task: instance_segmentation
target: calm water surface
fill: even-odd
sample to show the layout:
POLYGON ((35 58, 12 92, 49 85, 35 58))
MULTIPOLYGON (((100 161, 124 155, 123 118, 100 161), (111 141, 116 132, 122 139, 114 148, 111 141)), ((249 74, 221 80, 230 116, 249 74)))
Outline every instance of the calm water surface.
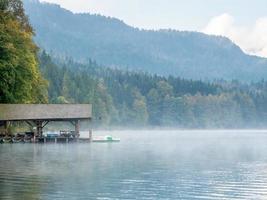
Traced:
POLYGON ((267 199, 267 132, 261 131, 121 131, 113 132, 98 133, 103 135, 110 134, 121 138, 121 142, 112 144, 51 144, 47 145, 15 144, 0 144, 0 199, 40 199, 44 200, 61 199, 73 200, 80 199, 97 199, 101 200, 116 199, 267 199))

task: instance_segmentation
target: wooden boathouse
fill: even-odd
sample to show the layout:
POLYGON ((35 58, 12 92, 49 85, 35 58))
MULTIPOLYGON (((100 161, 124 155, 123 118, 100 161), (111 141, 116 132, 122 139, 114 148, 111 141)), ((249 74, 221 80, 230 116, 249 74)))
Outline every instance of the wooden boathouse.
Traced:
POLYGON ((36 127, 36 129, 34 137, 39 138, 43 138, 43 128, 50 122, 59 122, 57 121, 65 122, 69 122, 74 125, 75 133, 76 137, 79 137, 80 125, 80 121, 91 120, 92 118, 92 104, 0 104, 0 126, 7 128, 8 124, 14 122, 25 122, 32 127, 36 127))

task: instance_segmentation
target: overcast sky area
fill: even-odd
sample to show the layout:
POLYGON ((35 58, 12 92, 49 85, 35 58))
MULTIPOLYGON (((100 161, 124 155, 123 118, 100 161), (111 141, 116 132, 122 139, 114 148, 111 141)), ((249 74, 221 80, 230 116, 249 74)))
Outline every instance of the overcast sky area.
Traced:
POLYGON ((131 26, 148 29, 154 29, 169 28, 179 30, 185 30, 200 31, 209 34, 213 34, 227 36, 242 48, 246 53, 267 57, 267 0, 44 0, 47 2, 59 4, 63 7, 76 13, 84 12, 101 14, 107 16, 115 17, 120 19, 131 26))

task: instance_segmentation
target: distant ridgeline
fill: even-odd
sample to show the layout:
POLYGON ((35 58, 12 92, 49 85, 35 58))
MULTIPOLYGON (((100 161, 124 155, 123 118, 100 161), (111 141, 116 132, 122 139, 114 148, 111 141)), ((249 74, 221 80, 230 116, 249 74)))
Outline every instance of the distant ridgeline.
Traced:
POLYGON ((228 39, 224 37, 211 36, 196 32, 192 32, 167 30, 154 31, 142 30, 128 26, 123 22, 117 19, 98 15, 84 14, 74 14, 54 4, 40 3, 36 0, 24 0, 26 12, 29 16, 31 22, 36 32, 36 41, 40 47, 58 56, 70 57, 78 61, 85 61, 89 58, 96 60, 99 64, 111 67, 118 67, 123 69, 140 70, 161 75, 173 75, 186 78, 207 80, 221 79, 230 80, 235 79, 249 81, 258 81, 267 76, 267 59, 247 55, 236 45, 228 39))
POLYGON ((40 56, 41 69, 44 76, 50 82, 48 91, 50 102, 55 103, 93 103, 93 115, 96 120, 95 124, 106 127, 110 126, 125 127, 150 127, 155 126, 189 128, 253 128, 266 127, 267 121, 267 82, 263 81, 256 83, 247 84, 236 81, 225 81, 207 82, 187 80, 170 76, 168 78, 155 75, 104 68, 99 66, 94 62, 90 61, 86 64, 80 64, 70 60, 51 59, 50 56, 43 52, 40 56))

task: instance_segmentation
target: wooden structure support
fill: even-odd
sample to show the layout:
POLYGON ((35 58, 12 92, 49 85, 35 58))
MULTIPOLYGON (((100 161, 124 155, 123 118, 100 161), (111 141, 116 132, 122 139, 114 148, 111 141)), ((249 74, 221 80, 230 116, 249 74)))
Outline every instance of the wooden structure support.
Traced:
POLYGON ((91 143, 93 141, 92 130, 89 130, 89 139, 91 143))
POLYGON ((7 136, 9 123, 8 121, 4 121, 4 127, 5 133, 7 136))
POLYGON ((74 127, 75 131, 75 137, 78 138, 80 131, 80 120, 92 120, 92 105, 88 104, 0 104, 0 124, 3 124, 7 131, 8 124, 12 122, 19 121, 25 122, 31 127, 36 129, 34 137, 42 138, 43 134, 43 128, 50 122, 64 121, 72 123, 74 127))
POLYGON ((76 136, 78 136, 79 138, 80 132, 79 134, 80 130, 80 125, 79 120, 75 120, 75 132, 76 136))

